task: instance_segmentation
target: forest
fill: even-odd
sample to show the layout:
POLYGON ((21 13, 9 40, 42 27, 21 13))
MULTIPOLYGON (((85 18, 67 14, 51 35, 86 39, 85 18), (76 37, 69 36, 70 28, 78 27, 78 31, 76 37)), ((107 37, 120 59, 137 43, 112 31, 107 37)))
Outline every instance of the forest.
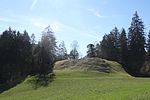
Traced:
MULTIPOLYGON (((0 36, 0 84, 9 84, 11 87, 24 79, 29 75, 38 75, 39 77, 48 75, 49 73, 53 73, 53 69, 55 62, 66 59, 79 59, 79 53, 77 49, 78 45, 78 43, 74 41, 72 44, 72 50, 67 55, 67 51, 65 45, 66 44, 62 41, 59 45, 58 43, 57 45, 56 38, 50 28, 49 26, 46 31, 43 31, 41 38, 37 43, 35 33, 30 36, 26 30, 22 33, 18 31, 14 30, 9 27, 9 29, 4 31, 0 36)), ((148 37, 146 32, 145 31, 144 22, 140 18, 137 12, 135 12, 132 18, 132 20, 131 24, 127 30, 123 28, 120 30, 116 27, 111 31, 103 36, 103 39, 98 43, 96 45, 92 44, 87 44, 87 54, 84 58, 88 57, 91 58, 95 57, 109 60, 114 61, 120 63, 127 73, 133 76, 138 77, 148 77, 150 76, 147 72, 150 70, 146 67, 150 59, 150 32, 148 32, 148 37)))

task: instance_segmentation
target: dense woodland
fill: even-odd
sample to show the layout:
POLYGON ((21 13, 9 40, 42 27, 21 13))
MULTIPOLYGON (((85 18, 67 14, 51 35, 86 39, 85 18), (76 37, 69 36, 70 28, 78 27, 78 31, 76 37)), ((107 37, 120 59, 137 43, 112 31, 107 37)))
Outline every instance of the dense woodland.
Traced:
MULTIPOLYGON (((3 32, 0 36, 0 84, 18 82, 23 79, 28 75, 33 75, 44 76, 50 73, 53 73, 53 67, 55 62, 60 60, 67 59, 78 59, 79 57, 78 49, 78 45, 77 41, 73 41, 72 45, 72 49, 68 55, 66 50, 65 43, 62 41, 58 46, 56 42, 56 38, 54 35, 53 31, 48 27, 42 32, 42 36, 40 41, 37 43, 35 40, 35 36, 33 33, 30 37, 26 30, 22 33, 18 32, 14 30, 9 27, 9 29, 3 32)), ((140 18, 137 13, 136 11, 132 19, 131 25, 126 31, 123 27, 120 31, 116 26, 110 33, 104 35, 103 40, 96 44, 97 45, 91 44, 87 45, 88 50, 87 52, 87 56, 85 57, 97 57, 115 61, 119 62, 123 67, 130 75, 137 76, 149 76, 149 75, 141 72, 141 70, 144 64, 150 60, 150 31, 147 38, 146 34, 143 21, 140 18)))
POLYGON ((123 28, 119 31, 119 30, 116 26, 109 34, 105 34, 103 37, 102 41, 101 41, 95 45, 91 44, 90 44, 86 47, 88 48, 87 55, 89 57, 98 57, 110 60, 119 62, 128 73, 133 76, 150 76, 150 75, 143 72, 143 70, 148 71, 150 70, 148 69, 143 69, 144 64, 146 67, 145 63, 149 62, 150 58, 150 32, 148 33, 148 37, 146 37, 146 34, 144 24, 141 18, 139 17, 137 12, 136 11, 132 18, 131 27, 130 25, 127 31, 123 28))

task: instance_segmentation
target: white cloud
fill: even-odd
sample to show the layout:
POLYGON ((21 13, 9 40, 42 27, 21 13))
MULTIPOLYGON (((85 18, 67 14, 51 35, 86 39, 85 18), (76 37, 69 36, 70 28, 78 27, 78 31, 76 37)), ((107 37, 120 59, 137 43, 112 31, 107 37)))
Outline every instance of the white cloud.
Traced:
POLYGON ((8 18, 0 17, 0 21, 6 22, 10 22, 17 23, 19 21, 17 19, 13 18, 8 18))
POLYGON ((32 25, 37 28, 41 30, 45 29, 46 27, 50 25, 50 26, 54 32, 58 32, 62 31, 65 26, 65 25, 61 23, 61 22, 56 20, 54 21, 55 20, 52 21, 48 19, 36 18, 32 18, 34 17, 30 18, 30 21, 31 25, 32 25))
POLYGON ((92 8, 87 10, 89 11, 95 16, 99 18, 105 18, 105 16, 101 15, 99 11, 92 8))
POLYGON ((30 22, 32 26, 33 24, 33 26, 37 27, 37 28, 42 30, 43 29, 48 26, 47 25, 47 24, 43 22, 36 18, 30 18, 30 22))
POLYGON ((34 10, 33 9, 37 3, 38 0, 33 0, 32 4, 31 5, 30 10, 34 10))

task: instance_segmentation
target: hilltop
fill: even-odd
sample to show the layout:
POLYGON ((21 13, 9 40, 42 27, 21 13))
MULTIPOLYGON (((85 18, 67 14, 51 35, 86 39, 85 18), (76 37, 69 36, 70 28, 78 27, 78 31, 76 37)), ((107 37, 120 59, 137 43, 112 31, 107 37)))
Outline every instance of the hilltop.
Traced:
POLYGON ((98 58, 81 58, 83 59, 75 60, 69 60, 69 59, 56 62, 54 68, 56 70, 63 70, 68 69, 72 70, 76 69, 83 70, 92 70, 96 71, 109 73, 112 72, 112 73, 119 72, 124 72, 124 71, 121 65, 118 63, 114 61, 109 61, 104 59, 98 58))

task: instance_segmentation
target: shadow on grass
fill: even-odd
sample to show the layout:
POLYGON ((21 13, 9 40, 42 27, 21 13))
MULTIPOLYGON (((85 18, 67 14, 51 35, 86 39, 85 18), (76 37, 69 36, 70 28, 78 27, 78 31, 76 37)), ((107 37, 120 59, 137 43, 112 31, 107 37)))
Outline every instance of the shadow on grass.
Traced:
POLYGON ((4 93, 3 92, 8 90, 16 86, 25 80, 25 77, 22 77, 15 80, 11 81, 10 81, 6 83, 0 84, 0 93, 4 93))
POLYGON ((28 83, 30 83, 34 89, 37 89, 41 87, 47 87, 49 84, 50 83, 53 81, 54 81, 55 77, 55 74, 50 74, 46 75, 40 75, 32 76, 34 77, 29 80, 28 79, 28 83))

